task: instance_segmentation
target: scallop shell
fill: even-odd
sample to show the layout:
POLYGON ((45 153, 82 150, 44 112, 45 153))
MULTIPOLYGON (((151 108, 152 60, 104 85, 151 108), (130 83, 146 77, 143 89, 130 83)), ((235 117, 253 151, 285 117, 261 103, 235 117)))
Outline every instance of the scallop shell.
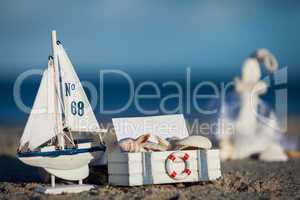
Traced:
POLYGON ((142 145, 144 149, 144 150, 149 151, 166 151, 168 150, 168 146, 161 145, 156 143, 150 142, 148 142, 142 145))
POLYGON ((159 145, 165 147, 167 149, 169 149, 170 145, 170 142, 167 140, 163 138, 160 138, 162 137, 155 135, 157 136, 155 136, 157 140, 159 145))
POLYGON ((145 150, 143 146, 148 140, 150 138, 150 134, 145 134, 140 136, 136 139, 129 138, 121 140, 119 143, 119 145, 122 151, 127 152, 141 152, 145 151, 145 150))
POLYGON ((162 139, 160 140, 159 144, 151 142, 148 141, 151 135, 149 134, 144 134, 135 139, 130 139, 132 138, 124 139, 121 141, 119 143, 120 146, 122 151, 127 152, 136 152, 155 151, 165 151, 168 149, 168 145, 167 144, 163 144, 162 139))
POLYGON ((189 136, 176 142, 175 146, 175 150, 184 150, 201 149, 211 149, 212 145, 211 141, 207 138, 202 136, 189 136))
POLYGON ((122 151, 125 152, 140 152, 142 148, 140 144, 137 143, 134 139, 128 138, 129 139, 125 139, 119 142, 119 145, 122 151))

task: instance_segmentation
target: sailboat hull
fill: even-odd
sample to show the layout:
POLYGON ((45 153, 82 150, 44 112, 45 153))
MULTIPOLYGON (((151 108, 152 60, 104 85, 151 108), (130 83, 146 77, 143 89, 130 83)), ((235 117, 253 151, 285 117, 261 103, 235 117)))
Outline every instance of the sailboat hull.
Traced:
POLYGON ((44 169, 49 173, 55 175, 55 176, 66 180, 70 180, 73 181, 85 179, 89 174, 89 169, 88 165, 85 165, 79 168, 68 170, 62 170, 46 168, 44 169))
POLYGON ((48 172, 60 178, 68 180, 80 180, 85 178, 88 176, 89 172, 88 164, 94 159, 97 154, 104 151, 102 148, 94 147, 83 149, 68 149, 56 151, 42 152, 37 152, 19 153, 18 158, 24 163, 32 166, 44 168, 48 172))

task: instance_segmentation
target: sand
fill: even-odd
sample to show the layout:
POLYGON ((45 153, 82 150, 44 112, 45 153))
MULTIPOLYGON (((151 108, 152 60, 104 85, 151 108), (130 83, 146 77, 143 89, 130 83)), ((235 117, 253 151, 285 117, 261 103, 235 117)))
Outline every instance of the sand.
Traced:
MULTIPOLYGON (((42 170, 22 164, 18 159, 14 157, 22 128, 17 128, 9 129, 0 127, 0 199, 62 199, 70 199, 74 200, 79 199, 83 199, 87 200, 92 199, 153 199, 157 200, 162 199, 300 199, 300 160, 291 160, 287 162, 263 162, 255 160, 246 160, 226 162, 222 163, 222 178, 214 182, 202 183, 195 183, 156 185, 136 187, 119 187, 109 186, 107 182, 107 168, 92 168, 89 176, 84 183, 95 184, 96 189, 78 194, 68 194, 52 196, 48 195, 44 195, 34 192, 36 187, 46 185, 40 177, 42 170)), ((62 185, 71 183, 59 181, 62 185)), ((300 123, 296 123, 298 128, 300 123)))
MULTIPOLYGON (((300 160, 293 160, 286 162, 279 162, 267 163, 254 160, 232 161, 222 163, 223 177, 216 181, 204 183, 194 183, 157 185, 134 187, 116 187, 107 185, 107 170, 104 168, 92 168, 90 175, 85 182, 96 185, 96 189, 78 194, 50 195, 44 195, 34 192, 35 188, 44 184, 39 177, 39 169, 24 165, 15 158, 7 156, 1 156, 0 159, 1 166, 0 171, 0 199, 73 199, 71 200, 80 199, 152 199, 224 199, 234 199, 238 198, 249 199, 267 199, 271 198, 288 199, 300 199, 300 160)), ((62 184, 70 184, 66 182, 59 182, 62 184)))

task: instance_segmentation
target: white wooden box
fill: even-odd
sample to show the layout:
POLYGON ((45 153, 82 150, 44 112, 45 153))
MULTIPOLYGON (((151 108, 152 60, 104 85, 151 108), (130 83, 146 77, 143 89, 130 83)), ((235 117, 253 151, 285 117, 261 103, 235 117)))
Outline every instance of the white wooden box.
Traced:
MULTIPOLYGON (((168 175, 166 169, 166 161, 169 155, 175 151, 153 152, 127 153, 117 153, 108 155, 108 166, 109 182, 111 185, 130 186, 134 186, 152 184, 158 184, 182 182, 187 182, 206 181, 215 180, 221 176, 219 153, 219 150, 215 149, 211 150, 197 150, 181 151, 190 155, 190 164, 191 174, 183 179, 181 180, 175 180, 168 175)), ((176 171, 183 171, 186 164, 180 159, 174 163, 176 171)))

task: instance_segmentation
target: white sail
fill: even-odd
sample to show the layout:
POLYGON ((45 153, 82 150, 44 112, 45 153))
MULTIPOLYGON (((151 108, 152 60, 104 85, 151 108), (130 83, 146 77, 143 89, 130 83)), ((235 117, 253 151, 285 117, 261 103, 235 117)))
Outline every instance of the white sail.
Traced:
POLYGON ((64 105, 65 105, 64 111, 65 115, 65 126, 69 128, 71 131, 80 132, 102 132, 96 119, 90 104, 81 84, 79 79, 69 58, 61 44, 58 44, 58 60, 61 71, 62 84, 64 105))
POLYGON ((38 92, 36 97, 28 120, 21 138, 20 145, 20 150, 26 144, 30 150, 33 150, 50 139, 56 135, 56 129, 55 131, 56 123, 55 119, 54 100, 55 96, 54 81, 54 71, 50 60, 48 64, 48 69, 45 70, 39 87, 38 92))

